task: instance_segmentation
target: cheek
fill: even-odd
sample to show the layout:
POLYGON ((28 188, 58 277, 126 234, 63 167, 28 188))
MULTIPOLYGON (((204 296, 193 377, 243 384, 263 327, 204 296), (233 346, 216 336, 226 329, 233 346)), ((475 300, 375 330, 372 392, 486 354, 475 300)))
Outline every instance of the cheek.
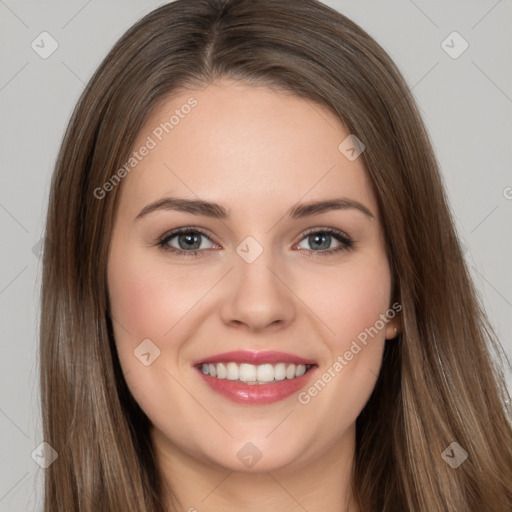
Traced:
POLYGON ((307 298, 306 303, 319 320, 318 325, 323 324, 325 328, 323 337, 330 349, 331 355, 345 352, 353 339, 363 332, 360 338, 364 338, 365 329, 370 328, 378 321, 377 328, 381 337, 385 336, 385 327, 379 315, 385 314, 390 306, 391 282, 390 270, 386 258, 375 258, 371 261, 362 259, 347 265, 314 271, 310 278, 302 276, 300 280, 302 291, 300 295, 307 298))
POLYGON ((171 377, 183 357, 183 349, 200 322, 192 321, 204 302, 199 302, 208 292, 219 278, 211 270, 193 271, 185 265, 174 265, 172 269, 163 261, 156 261, 154 255, 133 248, 129 251, 122 251, 114 247, 109 259, 108 274, 108 285, 116 349, 127 384, 135 398, 145 411, 158 411, 169 398, 179 396, 181 391, 171 377))
MULTIPOLYGON (((305 408, 311 421, 316 423, 315 418, 330 418, 330 427, 325 424, 315 426, 323 432, 326 440, 336 435, 334 431, 342 430, 355 421, 373 391, 380 369, 385 341, 386 324, 383 319, 390 308, 391 278, 389 267, 386 259, 382 258, 371 263, 365 262, 360 266, 352 266, 332 274, 329 286, 328 300, 319 301, 323 308, 324 321, 334 333, 324 338, 328 348, 328 357, 317 370, 315 378, 309 387, 304 389, 298 397, 299 401, 305 408)), ((318 289, 314 296, 320 297, 318 289)))
POLYGON ((109 266, 109 292, 112 315, 119 325, 117 330, 120 339, 126 339, 128 333, 131 340, 136 343, 148 337, 163 346, 164 339, 169 340, 170 332, 193 307, 201 295, 208 289, 209 279, 201 280, 199 276, 192 277, 192 272, 181 269, 173 269, 172 275, 164 265, 136 256, 136 250, 132 256, 125 257, 120 265, 116 265, 116 254, 112 255, 109 266))
POLYGON ((179 390, 170 375, 180 353, 185 322, 181 322, 201 295, 205 293, 208 284, 194 278, 191 282, 190 274, 180 269, 174 269, 171 276, 168 268, 134 249, 124 251, 114 248, 109 258, 108 273, 108 286, 116 349, 126 382, 135 399, 147 414, 152 418, 161 414, 163 404, 176 394, 179 396, 179 390))
POLYGON ((374 267, 368 267, 360 273, 354 273, 346 278, 344 282, 344 289, 338 302, 339 308, 337 316, 340 320, 336 325, 340 339, 344 344, 349 336, 350 339, 365 337, 359 335, 377 324, 378 334, 384 336, 385 330, 380 315, 385 314, 390 305, 391 279, 387 265, 381 264, 374 267))
POLYGON ((373 266, 367 266, 364 272, 354 273, 352 279, 347 279, 346 284, 347 288, 340 301, 343 310, 338 315, 339 320, 336 324, 337 335, 335 344, 336 354, 336 360, 341 362, 344 366, 342 371, 349 375, 352 382, 358 381, 360 387, 367 389, 366 383, 372 387, 379 370, 385 339, 386 325, 385 316, 390 306, 391 280, 389 268, 386 261, 382 260, 373 266))

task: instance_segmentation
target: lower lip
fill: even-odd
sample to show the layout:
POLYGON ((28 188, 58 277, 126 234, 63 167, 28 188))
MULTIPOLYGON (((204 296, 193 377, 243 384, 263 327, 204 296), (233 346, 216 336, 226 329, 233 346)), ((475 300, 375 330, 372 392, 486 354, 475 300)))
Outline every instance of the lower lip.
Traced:
POLYGON ((291 379, 285 379, 281 381, 276 381, 266 384, 247 384, 237 381, 216 378, 203 374, 201 369, 197 369, 207 385, 214 391, 234 402, 239 403, 259 405, 260 404, 268 404, 276 402, 286 398, 295 393, 299 392, 306 384, 310 379, 317 367, 313 366, 302 376, 291 379))

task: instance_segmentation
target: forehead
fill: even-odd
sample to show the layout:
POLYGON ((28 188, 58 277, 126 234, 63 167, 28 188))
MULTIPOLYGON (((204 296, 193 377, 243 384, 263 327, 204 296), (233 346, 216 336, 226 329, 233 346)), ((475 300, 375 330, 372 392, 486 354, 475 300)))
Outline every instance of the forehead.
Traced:
POLYGON ((134 213, 149 202, 168 195, 199 198, 225 204, 232 212, 249 210, 275 214, 300 200, 309 201, 344 196, 364 203, 377 215, 376 205, 361 157, 351 162, 338 147, 350 135, 340 121, 327 108, 291 94, 284 94, 263 86, 253 86, 225 80, 215 82, 202 89, 181 90, 165 100, 150 115, 138 135, 132 150, 138 153, 138 160, 122 183, 121 205, 134 213))

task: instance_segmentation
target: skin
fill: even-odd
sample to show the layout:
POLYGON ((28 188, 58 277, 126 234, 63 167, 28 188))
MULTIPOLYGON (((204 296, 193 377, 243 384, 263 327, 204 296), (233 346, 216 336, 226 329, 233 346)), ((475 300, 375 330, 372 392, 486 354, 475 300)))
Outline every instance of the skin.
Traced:
MULTIPOLYGON (((154 111, 139 134, 134 148, 141 147, 157 126, 193 97, 199 102, 123 180, 111 240, 108 264, 108 284, 117 350, 130 391, 153 424, 151 433, 160 468, 180 501, 179 510, 220 511, 357 511, 350 489, 355 440, 355 421, 371 394, 380 368, 385 340, 396 336, 398 316, 388 322, 308 404, 301 404, 295 395, 269 405, 236 404, 209 389, 191 363, 202 358, 230 350, 279 350, 317 361, 315 381, 346 351, 361 332, 373 325, 391 306, 391 276, 377 204, 364 169, 362 157, 350 162, 337 148, 349 133, 326 108, 295 96, 223 79, 201 90, 180 90, 154 111), (231 213, 225 220, 163 209, 133 220, 148 203, 169 196, 218 202, 231 213), (183 227, 201 228, 209 234, 201 239, 201 255, 186 257, 166 252, 156 242, 170 230, 183 227), (360 202, 373 214, 372 218, 355 209, 334 210, 301 219, 288 219, 284 213, 295 204, 335 198, 342 197, 360 202), (309 228, 342 230, 355 242, 350 250, 321 255, 326 249, 304 234, 309 228), (235 250, 248 235, 254 238, 264 250, 254 262, 248 264, 235 250), (143 339, 151 339, 161 354, 147 367, 133 353, 143 339), (251 467, 245 467, 236 454, 248 441, 255 445, 263 457, 251 467)), ((333 237, 324 242, 330 250, 343 245, 333 237)), ((167 243, 180 249, 178 236, 167 243)))

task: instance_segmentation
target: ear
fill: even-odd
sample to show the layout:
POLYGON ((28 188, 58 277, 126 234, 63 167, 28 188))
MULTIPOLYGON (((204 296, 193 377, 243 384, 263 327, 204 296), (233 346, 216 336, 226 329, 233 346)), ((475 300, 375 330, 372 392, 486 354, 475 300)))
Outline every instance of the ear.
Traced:
POLYGON ((401 329, 401 324, 400 320, 399 315, 398 315, 393 318, 389 320, 386 326, 386 335, 385 333, 386 340, 388 340, 396 338, 399 333, 400 335, 401 329))

